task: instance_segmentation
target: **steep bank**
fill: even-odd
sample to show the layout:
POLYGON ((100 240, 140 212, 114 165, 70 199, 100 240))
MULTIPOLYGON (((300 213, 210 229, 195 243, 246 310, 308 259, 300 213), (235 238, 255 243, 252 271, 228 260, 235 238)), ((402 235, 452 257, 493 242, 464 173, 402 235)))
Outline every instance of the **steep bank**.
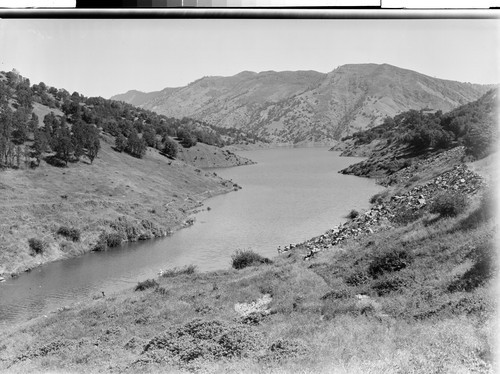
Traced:
POLYGON ((139 240, 168 235, 189 222, 184 222, 190 212, 201 205, 201 201, 211 196, 234 190, 237 186, 210 173, 202 171, 181 161, 171 160, 150 147, 142 160, 112 150, 114 138, 103 134, 101 138, 102 149, 92 165, 85 163, 69 164, 68 168, 57 168, 42 161, 39 167, 33 170, 3 170, 0 185, 2 192, 0 219, 0 274, 6 275, 23 271, 44 263, 74 256, 93 250, 107 234, 117 234, 118 240, 139 240), (80 237, 74 242, 61 227, 76 229, 80 237), (38 254, 31 248, 28 240, 33 238, 40 241, 42 247, 38 254))

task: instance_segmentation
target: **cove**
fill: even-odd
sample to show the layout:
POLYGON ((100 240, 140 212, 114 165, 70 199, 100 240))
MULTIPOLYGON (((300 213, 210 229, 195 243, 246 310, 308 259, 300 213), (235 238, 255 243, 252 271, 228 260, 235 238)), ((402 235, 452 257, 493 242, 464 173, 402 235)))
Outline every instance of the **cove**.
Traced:
POLYGON ((337 152, 328 152, 327 148, 279 148, 275 149, 240 152, 242 156, 255 160, 258 164, 222 169, 210 169, 226 179, 230 179, 242 186, 241 190, 212 198, 204 202, 205 210, 195 215, 195 225, 177 232, 173 236, 144 242, 128 243, 118 248, 44 265, 16 278, 0 283, 0 326, 5 327, 12 323, 39 316, 76 301, 85 301, 104 292, 107 296, 114 292, 133 287, 137 282, 157 276, 158 271, 191 264, 196 265, 199 271, 208 271, 229 268, 232 254, 239 249, 251 249, 267 257, 277 256, 277 247, 301 242, 324 232, 333 226, 345 221, 350 209, 367 209, 369 197, 383 189, 372 180, 340 174, 338 171, 361 159, 339 156, 337 152))

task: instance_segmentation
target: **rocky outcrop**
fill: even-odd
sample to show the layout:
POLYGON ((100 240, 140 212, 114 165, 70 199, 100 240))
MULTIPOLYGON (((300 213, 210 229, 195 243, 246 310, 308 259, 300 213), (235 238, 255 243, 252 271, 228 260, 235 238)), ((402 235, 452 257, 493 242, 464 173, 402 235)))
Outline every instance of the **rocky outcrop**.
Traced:
MULTIPOLYGON (((352 220, 332 228, 324 234, 297 245, 291 244, 283 249, 278 248, 279 254, 298 248, 303 248, 307 250, 303 258, 308 260, 319 252, 330 249, 348 239, 386 229, 397 225, 397 216, 402 212, 413 215, 413 217, 421 217, 427 208, 440 193, 447 191, 470 196, 474 195, 486 187, 486 183, 480 176, 469 170, 465 164, 459 164, 427 181, 408 189, 404 192, 385 196, 381 194, 378 202, 368 210, 360 214, 352 220)), ((454 155, 439 155, 433 160, 421 161, 420 168, 435 162, 440 162, 454 155)), ((406 180, 412 172, 402 170, 397 177, 400 182, 406 180)))

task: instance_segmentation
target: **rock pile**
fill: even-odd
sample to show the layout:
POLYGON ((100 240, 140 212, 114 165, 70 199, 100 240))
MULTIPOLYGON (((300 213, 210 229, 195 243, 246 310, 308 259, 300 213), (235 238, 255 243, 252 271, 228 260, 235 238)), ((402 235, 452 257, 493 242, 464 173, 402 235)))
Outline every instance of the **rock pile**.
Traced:
POLYGON ((400 170, 378 181, 378 183, 384 186, 388 186, 396 184, 400 184, 403 185, 409 181, 421 171, 424 170, 435 170, 443 167, 447 167, 462 164, 461 160, 465 157, 465 147, 460 146, 423 159, 418 160, 414 159, 411 165, 400 170))
POLYGON ((480 176, 467 169, 466 165, 460 164, 424 183, 418 185, 402 193, 390 196, 367 211, 360 214, 355 218, 331 229, 324 234, 300 244, 291 244, 283 249, 278 248, 279 253, 287 252, 297 247, 306 248, 307 252, 304 256, 304 260, 308 260, 317 253, 330 248, 350 238, 356 237, 362 234, 368 234, 394 226, 393 219, 397 213, 403 211, 424 212, 425 208, 442 192, 449 191, 465 194, 470 196, 475 194, 485 187, 485 182, 480 176))

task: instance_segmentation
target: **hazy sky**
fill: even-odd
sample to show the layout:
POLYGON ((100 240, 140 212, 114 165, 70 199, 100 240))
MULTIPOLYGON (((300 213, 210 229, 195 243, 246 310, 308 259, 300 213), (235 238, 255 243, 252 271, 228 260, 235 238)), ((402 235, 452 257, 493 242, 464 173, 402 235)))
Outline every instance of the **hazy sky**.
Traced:
POLYGON ((148 91, 185 85, 201 77, 214 75, 229 76, 244 70, 256 71, 309 70, 328 72, 340 65, 351 63, 387 63, 440 78, 476 83, 499 83, 500 20, 419 20, 415 19, 351 20, 215 19, 133 19, 125 20, 73 19, 69 20, 1 19, 0 24, 0 70, 9 71, 15 68, 33 83, 44 82, 49 85, 88 95, 107 97, 133 89, 148 91))

